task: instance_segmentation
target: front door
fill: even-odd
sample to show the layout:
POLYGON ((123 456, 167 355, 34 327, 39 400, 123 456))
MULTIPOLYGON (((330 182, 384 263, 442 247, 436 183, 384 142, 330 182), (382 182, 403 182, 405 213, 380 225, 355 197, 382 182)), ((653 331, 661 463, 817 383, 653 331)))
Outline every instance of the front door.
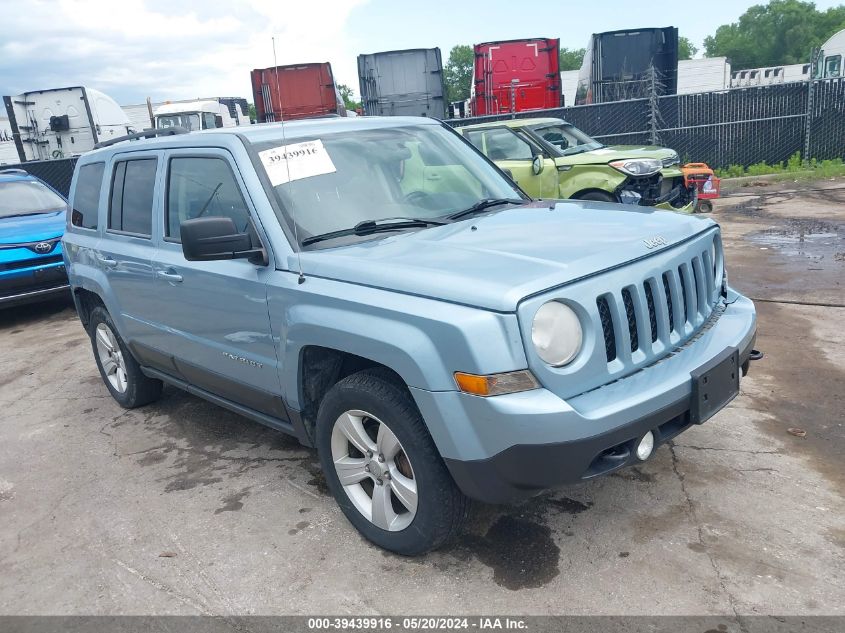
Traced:
POLYGON ((533 198, 558 198, 558 178, 556 169, 552 159, 544 155, 541 150, 533 145, 510 129, 502 127, 465 131, 466 138, 502 169, 508 171, 520 187, 533 198), (543 168, 539 174, 535 173, 534 162, 537 155, 543 168))
POLYGON ((243 259, 200 262, 186 261, 181 250, 180 222, 198 217, 226 216, 233 219, 239 231, 251 231, 258 225, 251 220, 255 215, 237 168, 228 151, 215 149, 187 150, 167 151, 165 160, 163 212, 159 217, 157 248, 153 264, 156 279, 158 335, 155 345, 157 352, 173 359, 177 376, 200 388, 270 416, 282 419, 287 418, 280 395, 275 346, 272 339, 267 305, 266 284, 272 269, 243 259))

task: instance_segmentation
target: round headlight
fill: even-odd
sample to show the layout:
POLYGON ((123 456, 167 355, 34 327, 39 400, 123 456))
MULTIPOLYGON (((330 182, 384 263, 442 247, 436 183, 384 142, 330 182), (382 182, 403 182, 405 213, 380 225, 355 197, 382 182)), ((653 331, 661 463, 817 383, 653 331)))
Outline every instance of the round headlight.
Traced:
POLYGON ((532 327, 532 341, 539 357, 545 362, 554 366, 562 366, 572 361, 581 349, 582 343, 582 329, 578 318, 575 312, 565 304, 555 301, 550 301, 541 306, 535 315, 532 327))

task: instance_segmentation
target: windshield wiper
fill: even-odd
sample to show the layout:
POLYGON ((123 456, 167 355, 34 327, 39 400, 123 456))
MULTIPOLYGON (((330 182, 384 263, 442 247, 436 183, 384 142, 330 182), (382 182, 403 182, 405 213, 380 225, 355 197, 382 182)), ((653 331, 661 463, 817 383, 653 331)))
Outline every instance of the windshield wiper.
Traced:
POLYGON ((456 220, 485 210, 491 207, 506 204, 525 204, 527 200, 510 198, 488 198, 480 200, 468 208, 451 214, 445 217, 451 220, 456 220))
POLYGON ((361 221, 352 227, 309 237, 302 240, 303 246, 326 240, 352 235, 368 235, 380 232, 432 226, 440 226, 448 223, 442 220, 421 218, 394 217, 361 221))

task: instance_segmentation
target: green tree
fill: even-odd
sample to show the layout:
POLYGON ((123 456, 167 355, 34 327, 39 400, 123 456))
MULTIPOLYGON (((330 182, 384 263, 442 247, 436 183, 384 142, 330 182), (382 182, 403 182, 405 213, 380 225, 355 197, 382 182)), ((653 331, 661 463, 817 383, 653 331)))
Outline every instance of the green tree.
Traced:
POLYGON ((354 99, 355 95, 354 90, 346 84, 337 84, 337 88, 347 110, 356 110, 361 107, 361 103, 354 99))
POLYGON ((560 48, 560 70, 562 71, 579 70, 582 64, 585 53, 585 48, 576 49, 560 48))
POLYGON ((845 27, 845 6, 832 7, 824 11, 818 11, 814 3, 797 0, 772 0, 767 4, 754 5, 741 15, 737 22, 720 26, 713 35, 706 38, 703 44, 707 57, 724 56, 729 58, 733 67, 737 69, 808 62, 810 58, 812 48, 820 45, 835 32, 845 27))
POLYGON ((470 87, 473 75, 474 55, 473 47, 466 45, 456 45, 451 49, 448 60, 444 68, 444 84, 447 102, 460 101, 468 99, 470 95, 470 87))
POLYGON ((251 121, 256 121, 258 120, 256 108, 254 104, 249 102, 248 107, 248 115, 251 121))
POLYGON ((698 49, 688 38, 681 36, 678 42, 678 60, 688 60, 693 58, 698 51, 698 49))

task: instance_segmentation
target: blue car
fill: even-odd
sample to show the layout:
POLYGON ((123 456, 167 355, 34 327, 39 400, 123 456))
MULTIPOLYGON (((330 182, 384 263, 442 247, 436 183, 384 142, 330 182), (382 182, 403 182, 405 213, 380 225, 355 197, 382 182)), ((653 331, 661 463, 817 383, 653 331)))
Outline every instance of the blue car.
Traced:
POLYGON ((20 169, 0 169, 0 308, 44 299, 68 292, 68 281, 62 254, 61 240, 66 221, 67 203, 64 197, 39 179, 20 169))

